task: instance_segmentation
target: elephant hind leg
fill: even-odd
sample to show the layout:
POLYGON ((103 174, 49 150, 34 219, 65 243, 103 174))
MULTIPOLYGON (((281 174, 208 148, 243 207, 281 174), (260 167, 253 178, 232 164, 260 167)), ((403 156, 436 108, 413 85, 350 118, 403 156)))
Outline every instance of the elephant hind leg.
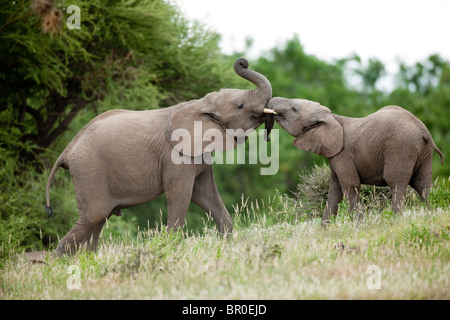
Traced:
POLYGON ((78 249, 83 248, 89 251, 95 251, 97 247, 99 235, 106 220, 93 223, 81 217, 79 219, 69 232, 61 239, 56 250, 56 255, 71 254, 75 253, 78 249))
POLYGON ((396 179, 385 179, 385 180, 391 191, 392 195, 392 211, 401 214, 404 208, 404 204, 408 185, 408 180, 410 176, 410 173, 404 173, 404 174, 396 177, 396 179))
POLYGON ((392 211, 401 214, 404 208, 404 205, 407 188, 407 184, 395 184, 393 185, 389 185, 392 195, 392 211))
POLYGON ((401 214, 404 208, 404 204, 408 185, 408 180, 402 179, 398 179, 396 180, 387 180, 386 182, 389 187, 391 191, 392 197, 392 203, 391 207, 393 212, 401 214))
POLYGON ((413 175, 409 183, 418 193, 425 204, 429 207, 428 201, 427 200, 430 193, 432 182, 432 153, 430 156, 425 159, 420 166, 413 175))
POLYGON ((386 160, 383 175, 384 180, 391 190, 392 196, 392 210, 397 213, 401 213, 404 208, 404 203, 408 185, 410 182, 413 173, 414 163, 410 159, 415 156, 413 152, 405 152, 394 153, 389 156, 391 157, 385 156, 389 161, 386 160))
POLYGON ((92 198, 88 201, 86 197, 80 197, 80 194, 77 194, 77 199, 79 214, 79 219, 72 228, 61 240, 56 249, 58 255, 75 253, 78 249, 83 248, 89 251, 95 251, 97 247, 99 236, 103 226, 112 213, 116 213, 109 203, 109 198, 108 200, 98 192, 96 195, 98 200, 94 201, 92 198))
POLYGON ((103 226, 108 218, 113 214, 119 215, 120 211, 116 205, 116 201, 109 192, 107 186, 102 177, 98 177, 94 175, 88 175, 84 180, 77 177, 82 174, 71 172, 73 180, 79 214, 79 219, 68 233, 60 241, 56 249, 56 254, 58 255, 75 253, 78 249, 83 248, 90 251, 95 251, 97 247, 99 236, 103 226))

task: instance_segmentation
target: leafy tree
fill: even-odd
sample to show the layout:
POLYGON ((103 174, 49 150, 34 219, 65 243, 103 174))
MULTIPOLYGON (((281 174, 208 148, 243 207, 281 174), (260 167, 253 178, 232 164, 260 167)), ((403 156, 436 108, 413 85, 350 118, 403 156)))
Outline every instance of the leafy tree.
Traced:
POLYGON ((35 160, 35 154, 52 145, 69 126, 71 122, 80 111, 91 109, 101 112, 112 108, 147 109, 171 105, 184 100, 190 100, 217 89, 230 82, 232 73, 225 70, 218 46, 218 35, 210 32, 197 23, 193 25, 183 18, 176 7, 164 0, 104 1, 77 1, 80 11, 81 29, 68 29, 65 22, 70 16, 63 13, 71 1, 32 0, 0 3, 0 80, 2 84, 0 95, 0 109, 11 109, 12 117, 7 124, 20 130, 22 142, 30 141, 34 146, 31 150, 19 150, 26 160, 35 160))
POLYGON ((400 64, 400 72, 399 77, 400 86, 408 89, 411 91, 416 91, 421 94, 425 95, 429 94, 431 90, 439 85, 440 80, 440 76, 444 67, 446 63, 440 56, 436 55, 431 55, 428 59, 422 62, 417 62, 412 66, 408 66, 403 63, 400 64))
POLYGON ((368 67, 363 67, 355 71, 362 79, 363 87, 363 91, 367 91, 370 92, 376 90, 376 84, 381 77, 385 74, 385 68, 382 62, 377 59, 372 58, 368 60, 368 67))

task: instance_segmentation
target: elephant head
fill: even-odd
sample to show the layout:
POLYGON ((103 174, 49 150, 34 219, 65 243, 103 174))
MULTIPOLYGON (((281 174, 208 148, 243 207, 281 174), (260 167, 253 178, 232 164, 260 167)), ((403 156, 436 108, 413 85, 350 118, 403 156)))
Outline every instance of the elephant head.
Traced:
POLYGON ((257 85, 257 90, 223 89, 217 92, 213 92, 198 100, 192 101, 175 106, 166 130, 166 138, 176 150, 187 156, 196 157, 210 151, 207 147, 214 143, 214 151, 224 151, 234 148, 236 144, 245 141, 246 134, 255 129, 265 121, 269 130, 273 124, 273 115, 264 113, 264 109, 272 94, 270 82, 261 74, 248 69, 248 63, 246 59, 240 58, 234 62, 234 69, 237 74, 257 85), (182 137, 182 143, 178 142, 182 137))
POLYGON ((275 119, 288 133, 297 138, 293 141, 293 145, 300 149, 318 154, 330 159, 343 149, 344 144, 343 129, 339 122, 334 117, 330 110, 316 102, 302 99, 288 99, 279 97, 275 97, 270 100, 267 107, 276 111, 275 119))

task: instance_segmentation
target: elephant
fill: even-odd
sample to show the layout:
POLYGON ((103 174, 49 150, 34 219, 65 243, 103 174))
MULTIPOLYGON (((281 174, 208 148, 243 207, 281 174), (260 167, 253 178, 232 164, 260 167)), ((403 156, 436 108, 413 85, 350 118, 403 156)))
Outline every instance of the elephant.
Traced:
POLYGON ((279 97, 273 97, 266 107, 277 113, 274 120, 294 138, 293 145, 299 149, 316 153, 328 159, 331 169, 329 191, 326 206, 322 216, 322 224, 327 225, 330 221, 330 216, 337 214, 339 202, 345 197, 349 204, 349 210, 358 214, 359 192, 361 184, 388 186, 392 193, 392 210, 397 213, 402 213, 408 183, 418 192, 422 200, 428 205, 427 199, 430 191, 432 179, 432 158, 434 149, 440 156, 442 166, 445 157, 435 144, 431 135, 424 124, 410 112, 398 106, 386 106, 365 118, 352 118, 333 114, 330 109, 316 102, 303 99, 290 99, 279 97))
POLYGON ((212 216, 217 225, 219 233, 225 236, 232 232, 232 220, 220 196, 213 175, 213 169, 206 156, 212 151, 204 134, 213 132, 215 151, 229 150, 245 140, 246 134, 260 126, 266 119, 270 130, 274 122, 273 115, 264 114, 264 108, 272 95, 271 85, 267 78, 261 74, 248 69, 248 60, 239 57, 234 63, 234 69, 237 74, 258 86, 256 90, 223 89, 206 94, 203 98, 181 103, 170 107, 152 110, 136 111, 117 109, 100 114, 81 129, 56 160, 48 178, 46 190, 46 210, 49 217, 53 212, 50 202, 49 190, 56 172, 59 167, 69 170, 74 186, 79 215, 79 219, 70 231, 61 239, 55 251, 57 255, 70 254, 83 247, 90 251, 96 251, 99 235, 105 222, 113 215, 121 216, 121 209, 148 202, 164 193, 167 201, 167 228, 175 230, 183 226, 188 207, 191 201, 195 203, 212 216), (230 138, 232 132, 238 133, 230 138))

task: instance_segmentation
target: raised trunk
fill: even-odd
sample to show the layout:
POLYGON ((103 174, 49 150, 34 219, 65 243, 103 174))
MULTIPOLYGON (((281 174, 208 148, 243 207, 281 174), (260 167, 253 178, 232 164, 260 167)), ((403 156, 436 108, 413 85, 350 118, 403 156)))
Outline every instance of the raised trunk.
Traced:
POLYGON ((258 100, 260 101, 264 107, 268 101, 272 96, 272 90, 271 85, 267 78, 261 74, 255 71, 247 69, 249 65, 248 61, 244 58, 237 58, 234 63, 234 69, 237 74, 242 77, 253 83, 257 86, 256 95, 258 100))

